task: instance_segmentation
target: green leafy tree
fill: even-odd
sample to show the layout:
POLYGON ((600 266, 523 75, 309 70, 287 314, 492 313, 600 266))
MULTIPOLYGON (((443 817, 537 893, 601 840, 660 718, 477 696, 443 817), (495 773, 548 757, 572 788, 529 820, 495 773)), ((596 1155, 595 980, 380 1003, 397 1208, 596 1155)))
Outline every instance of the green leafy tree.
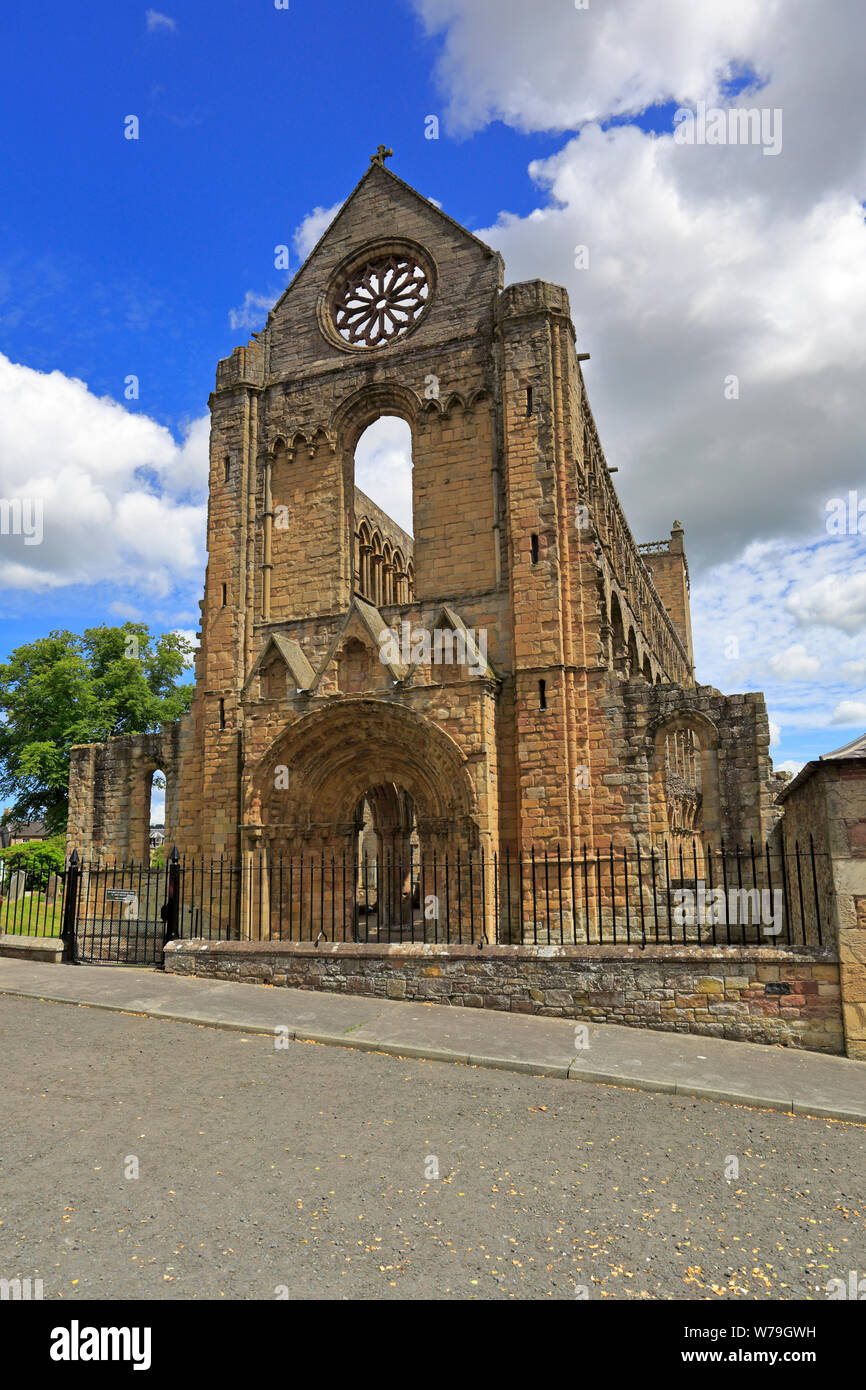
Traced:
POLYGON ((31 890, 44 892, 47 887, 50 875, 63 873, 65 865, 65 841, 61 834, 42 841, 34 841, 0 850, 0 880, 5 884, 13 872, 20 871, 25 872, 27 885, 31 890))
POLYGON ((70 748, 75 744, 101 741, 116 736, 155 731, 161 724, 177 719, 189 709, 193 685, 178 683, 188 667, 193 648, 186 638, 172 632, 155 637, 144 624, 128 622, 119 627, 102 626, 86 629, 82 637, 62 629, 17 648, 0 668, 0 798, 9 805, 11 820, 45 819, 49 833, 64 830, 67 816, 70 748))

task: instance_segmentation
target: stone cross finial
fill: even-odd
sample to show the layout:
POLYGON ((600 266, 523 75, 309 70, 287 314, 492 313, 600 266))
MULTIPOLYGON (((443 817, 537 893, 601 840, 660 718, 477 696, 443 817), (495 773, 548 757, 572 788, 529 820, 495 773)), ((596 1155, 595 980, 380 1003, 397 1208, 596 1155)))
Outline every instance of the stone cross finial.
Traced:
POLYGON ((385 168, 385 159, 393 156, 393 149, 380 144, 377 149, 377 153, 370 157, 370 163, 379 165, 385 168))

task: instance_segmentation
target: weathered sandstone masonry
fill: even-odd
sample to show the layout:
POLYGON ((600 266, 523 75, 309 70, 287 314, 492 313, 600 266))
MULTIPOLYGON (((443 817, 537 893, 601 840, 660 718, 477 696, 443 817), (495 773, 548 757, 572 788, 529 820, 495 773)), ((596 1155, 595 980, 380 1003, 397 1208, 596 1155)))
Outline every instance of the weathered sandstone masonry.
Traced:
POLYGON ((378 156, 270 314, 265 328, 218 365, 211 407, 208 557, 193 707, 187 719, 163 736, 171 756, 150 737, 76 750, 71 773, 70 847, 105 860, 142 854, 149 767, 163 767, 169 780, 166 838, 190 857, 353 852, 362 805, 371 807, 373 836, 392 833, 376 820, 383 786, 410 800, 414 842, 425 852, 510 852, 693 838, 760 841, 772 826, 769 728, 761 695, 726 696, 695 681, 683 527, 675 521, 669 538, 637 546, 617 495, 591 411, 566 290, 539 280, 505 286, 501 257, 395 176, 378 156), (354 485, 354 449, 363 430, 381 415, 401 416, 412 432, 412 537, 354 485), (402 626, 485 632, 486 663, 382 663, 381 631, 402 626))
MULTIPOLYGON (((223 934, 238 939, 171 945, 167 967, 417 998, 439 998, 841 1050, 866 1057, 866 823, 863 749, 800 775, 777 800, 763 695, 723 693, 695 678, 684 529, 676 520, 664 539, 635 542, 594 422, 566 289, 537 279, 505 286, 502 257, 385 168, 381 151, 270 313, 264 329, 218 364, 211 413, 207 562, 192 707, 187 719, 161 733, 76 748, 70 774, 69 849, 104 862, 146 858, 151 773, 159 767, 167 776, 166 840, 187 856, 239 865, 242 893, 223 934), (776 948, 669 953, 573 945, 547 956, 524 945, 531 904, 503 931, 485 878, 485 937, 514 942, 468 955, 458 946, 423 955, 409 945, 312 948, 266 938, 297 936, 283 896, 253 899, 249 884, 267 881, 268 866, 299 855, 350 866, 351 911, 337 903, 340 921, 359 917, 351 870, 359 855, 447 858, 548 852, 576 859, 585 848, 622 854, 670 846, 699 889, 708 877, 704 846, 764 846, 770 835, 814 854, 829 913, 823 940, 792 954, 776 948), (355 486, 355 449, 364 430, 382 415, 399 416, 412 431, 412 535, 355 486), (382 635, 406 625, 463 642, 461 660, 383 657, 382 635), (484 660, 467 659, 466 634, 484 632, 484 660)), ((658 889, 629 885, 653 913, 658 889)), ((606 906, 616 907, 629 878, 624 868, 606 906)), ((414 904, 418 879, 396 896, 414 904)), ((379 912, 380 941, 394 924, 379 912)))
POLYGON ((814 839, 824 880, 822 888, 831 907, 833 944, 839 962, 842 1008, 847 1056, 866 1060, 866 734, 849 744, 808 764, 778 797, 785 811, 777 832, 789 841, 814 839))
POLYGON ((373 946, 344 944, 203 942, 194 940, 170 943, 165 953, 168 973, 493 1009, 785 1045, 835 1053, 843 1051, 838 967, 829 953, 758 948, 751 950, 637 947, 492 947, 478 948, 428 945, 373 946))

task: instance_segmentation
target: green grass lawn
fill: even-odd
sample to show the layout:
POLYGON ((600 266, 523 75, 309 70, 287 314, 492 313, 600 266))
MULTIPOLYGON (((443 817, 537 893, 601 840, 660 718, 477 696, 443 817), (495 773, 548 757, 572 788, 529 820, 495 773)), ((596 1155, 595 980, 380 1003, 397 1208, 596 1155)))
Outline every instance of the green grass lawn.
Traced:
POLYGON ((43 895, 27 894, 16 902, 4 901, 0 907, 0 931, 45 936, 60 936, 62 928, 61 901, 59 895, 54 902, 47 902, 43 895))

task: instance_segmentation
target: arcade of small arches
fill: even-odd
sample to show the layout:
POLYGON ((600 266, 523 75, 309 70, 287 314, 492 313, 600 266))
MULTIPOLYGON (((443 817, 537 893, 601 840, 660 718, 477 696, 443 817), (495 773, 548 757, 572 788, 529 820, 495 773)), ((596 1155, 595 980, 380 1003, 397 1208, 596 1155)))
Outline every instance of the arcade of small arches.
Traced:
POLYGON ((625 679, 641 678, 649 684, 661 685, 667 679, 658 663, 644 647, 642 660, 635 629, 632 625, 626 627, 621 604, 616 592, 612 592, 606 611, 607 618, 606 631, 609 653, 608 664, 625 679))
MULTIPOLYGON (((605 555, 622 593, 629 596, 622 601, 641 614, 642 626, 652 650, 664 660, 670 679, 678 680, 677 665, 686 659, 679 640, 659 595, 652 575, 644 563, 640 548, 635 545, 618 499, 612 486, 593 422, 589 421, 585 432, 584 445, 586 464, 585 487, 592 516, 599 535, 600 549, 605 555)), ((631 666, 629 675, 645 675, 646 659, 642 665, 631 666)), ((609 621, 613 622, 615 593, 606 605, 609 621)), ((627 653, 623 652, 613 658, 625 662, 627 653)), ((621 664, 617 669, 626 670, 621 664)))
POLYGON ((366 517, 357 518, 354 542, 355 566, 355 587, 360 596, 376 606, 411 604, 414 598, 414 568, 412 560, 405 555, 399 546, 394 546, 375 523, 366 517))

